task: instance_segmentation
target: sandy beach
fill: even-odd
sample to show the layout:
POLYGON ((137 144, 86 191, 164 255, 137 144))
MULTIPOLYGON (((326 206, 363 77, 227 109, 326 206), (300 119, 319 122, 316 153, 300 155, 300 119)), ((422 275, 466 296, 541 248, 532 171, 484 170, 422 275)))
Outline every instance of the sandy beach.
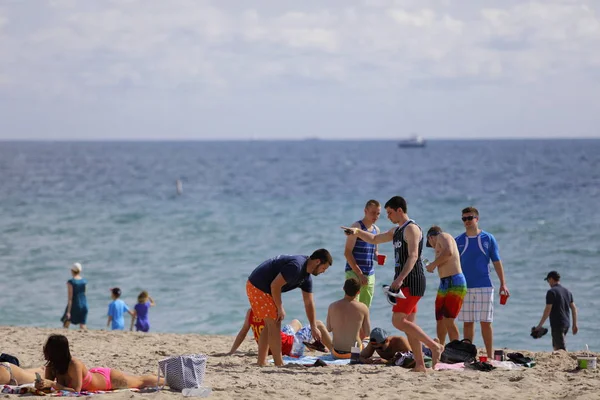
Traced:
MULTIPOLYGON (((234 337, 227 336, 209 336, 193 334, 144 334, 132 332, 87 331, 15 327, 0 327, 0 352, 12 354, 19 358, 23 367, 36 367, 43 364, 42 347, 47 336, 52 333, 66 333, 70 341, 72 354, 85 362, 88 367, 103 366, 138 374, 157 373, 157 361, 171 355, 198 353, 209 355, 205 385, 212 388, 211 399, 241 399, 264 398, 280 399, 297 398, 327 399, 362 398, 411 398, 417 396, 421 399, 463 398, 476 399, 533 399, 546 398, 575 399, 600 399, 600 369, 576 371, 576 353, 521 352, 536 359, 538 366, 516 370, 496 370, 491 372, 467 371, 435 371, 425 374, 415 374, 404 368, 368 365, 313 367, 291 365, 279 368, 273 367, 255 367, 256 345, 249 336, 235 356, 215 357, 217 353, 227 352, 234 337)), ((104 395, 117 400, 143 397, 156 399, 183 398, 180 393, 164 390, 158 393, 122 392, 104 395)))

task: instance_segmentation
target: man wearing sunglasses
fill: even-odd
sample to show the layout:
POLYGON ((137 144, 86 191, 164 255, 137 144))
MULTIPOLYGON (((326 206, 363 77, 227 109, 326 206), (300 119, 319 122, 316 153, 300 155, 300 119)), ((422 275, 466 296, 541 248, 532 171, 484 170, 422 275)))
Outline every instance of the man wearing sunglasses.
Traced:
POLYGON ((467 291, 459 317, 464 324, 463 334, 465 338, 473 342, 475 330, 475 322, 480 322, 483 340, 488 358, 493 356, 493 332, 492 328, 493 314, 494 290, 490 275, 490 269, 489 264, 491 260, 500 282, 500 293, 504 292, 506 296, 510 296, 505 280, 504 271, 496 240, 492 234, 478 228, 479 212, 475 207, 468 207, 462 210, 462 219, 466 232, 455 238, 460 256, 462 270, 467 282, 467 291))
POLYGON ((389 336, 387 332, 381 328, 377 327, 371 331, 368 345, 361 351, 360 358, 361 363, 368 364, 372 364, 382 362, 388 363, 393 360, 396 353, 400 352, 404 353, 412 351, 408 340, 402 336, 389 336), (374 352, 378 354, 381 360, 373 359, 374 352))

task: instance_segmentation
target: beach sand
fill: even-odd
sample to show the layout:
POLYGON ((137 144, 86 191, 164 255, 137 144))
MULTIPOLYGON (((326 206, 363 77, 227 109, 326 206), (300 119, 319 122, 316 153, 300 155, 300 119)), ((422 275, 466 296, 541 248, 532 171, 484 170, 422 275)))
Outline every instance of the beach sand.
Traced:
MULTIPOLYGON (((258 368, 255 364, 257 347, 250 335, 235 356, 209 358, 204 385, 213 388, 210 398, 221 399, 316 399, 377 398, 462 399, 600 399, 600 369, 576 371, 576 353, 559 352, 555 354, 548 352, 533 353, 517 350, 536 359, 538 366, 513 371, 497 370, 491 372, 467 371, 435 371, 425 374, 412 373, 403 368, 368 365, 313 367, 295 366, 258 368)), ((211 336, 191 334, 146 334, 131 332, 88 331, 18 327, 0 327, 0 351, 17 356, 24 368, 43 365, 42 346, 50 333, 66 334, 71 344, 71 353, 90 367, 110 367, 137 374, 157 374, 157 361, 171 355, 198 353, 212 355, 228 351, 234 338, 229 336, 211 336)), ((115 400, 138 398, 164 399, 183 398, 181 393, 164 390, 157 393, 122 392, 102 395, 115 400)), ((16 395, 3 395, 5 399, 16 395)))

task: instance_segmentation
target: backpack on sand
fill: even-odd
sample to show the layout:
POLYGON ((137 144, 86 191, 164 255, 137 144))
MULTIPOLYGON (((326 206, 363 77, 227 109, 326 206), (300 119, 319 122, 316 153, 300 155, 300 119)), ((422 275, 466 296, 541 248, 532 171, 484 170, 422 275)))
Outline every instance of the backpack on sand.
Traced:
POLYGON ((477 350, 476 346, 472 344, 470 340, 466 339, 461 340, 455 340, 448 343, 445 347, 440 359, 441 362, 450 364, 459 363, 469 362, 476 359, 477 354, 477 350))

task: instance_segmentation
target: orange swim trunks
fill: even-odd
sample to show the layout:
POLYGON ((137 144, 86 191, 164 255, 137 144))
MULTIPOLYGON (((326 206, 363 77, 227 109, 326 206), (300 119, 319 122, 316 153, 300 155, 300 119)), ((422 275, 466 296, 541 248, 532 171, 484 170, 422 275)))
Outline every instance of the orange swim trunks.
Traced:
POLYGON ((256 287, 248 280, 246 284, 246 290, 250 305, 253 313, 257 318, 261 319, 270 318, 276 320, 277 318, 277 309, 273 299, 271 295, 262 291, 256 287))

